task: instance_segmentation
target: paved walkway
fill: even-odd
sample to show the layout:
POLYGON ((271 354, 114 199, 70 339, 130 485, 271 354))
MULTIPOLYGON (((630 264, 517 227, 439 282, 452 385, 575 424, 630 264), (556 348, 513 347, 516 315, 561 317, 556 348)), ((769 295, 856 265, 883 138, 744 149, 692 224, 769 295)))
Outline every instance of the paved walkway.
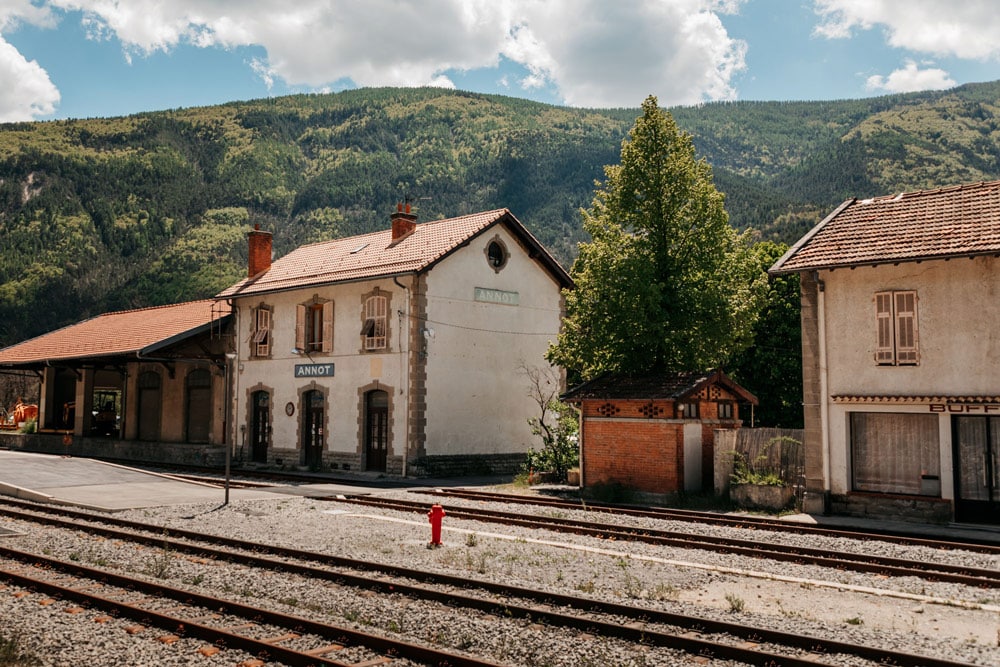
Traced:
MULTIPOLYGON (((157 506, 217 502, 221 505, 225 499, 225 490, 213 485, 174 478, 168 475, 92 459, 5 450, 0 449, 0 494, 36 501, 78 506, 109 512, 157 506)), ((437 488, 449 486, 476 486, 499 483, 502 478, 474 478, 439 480, 403 480, 359 473, 351 475, 311 475, 311 481, 253 489, 230 488, 230 500, 272 498, 277 495, 322 496, 341 494, 377 493, 392 488, 437 488)))
MULTIPOLYGON (((38 501, 81 506, 97 510, 110 511, 178 504, 224 501, 224 490, 210 485, 173 479, 167 476, 89 459, 0 450, 0 494, 38 501)), ((230 500, 271 497, 271 493, 260 490, 230 489, 230 500)))

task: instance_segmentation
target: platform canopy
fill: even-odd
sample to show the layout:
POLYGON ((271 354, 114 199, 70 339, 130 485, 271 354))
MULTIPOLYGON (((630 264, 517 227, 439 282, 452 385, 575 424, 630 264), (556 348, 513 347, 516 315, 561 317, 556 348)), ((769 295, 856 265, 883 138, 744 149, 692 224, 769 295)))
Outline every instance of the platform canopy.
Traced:
MULTIPOLYGON (((169 349, 198 335, 225 330, 231 311, 227 304, 211 300, 201 300, 170 305, 102 314, 22 342, 0 350, 0 369, 6 368, 31 370, 53 365, 65 367, 79 367, 98 363, 104 365, 145 360, 159 361, 170 357, 169 349)), ((206 352, 205 359, 212 356, 206 352)))

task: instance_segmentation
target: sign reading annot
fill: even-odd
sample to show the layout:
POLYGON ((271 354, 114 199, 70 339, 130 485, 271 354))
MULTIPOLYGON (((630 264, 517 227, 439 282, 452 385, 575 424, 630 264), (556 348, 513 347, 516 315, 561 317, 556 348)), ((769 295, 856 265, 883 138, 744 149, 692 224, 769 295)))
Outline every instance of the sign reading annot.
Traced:
POLYGON ((321 377, 334 377, 334 363, 327 364, 296 364, 294 368, 295 378, 321 377))

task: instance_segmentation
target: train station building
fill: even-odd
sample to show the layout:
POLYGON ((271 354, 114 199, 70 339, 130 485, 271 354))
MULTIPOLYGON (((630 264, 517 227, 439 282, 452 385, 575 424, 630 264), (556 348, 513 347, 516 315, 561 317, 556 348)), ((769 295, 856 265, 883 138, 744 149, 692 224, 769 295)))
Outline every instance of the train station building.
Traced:
POLYGON ((0 351, 0 371, 33 372, 40 381, 38 434, 0 434, 10 447, 137 460, 213 464, 222 461, 227 445, 236 461, 277 467, 362 471, 414 477, 516 472, 535 439, 527 419, 538 416, 526 369, 547 366, 544 353, 559 331, 563 309, 562 289, 573 285, 568 274, 506 208, 420 224, 409 208, 399 207, 383 231, 308 245, 273 261, 270 232, 250 230, 247 277, 210 300, 101 315, 0 351))

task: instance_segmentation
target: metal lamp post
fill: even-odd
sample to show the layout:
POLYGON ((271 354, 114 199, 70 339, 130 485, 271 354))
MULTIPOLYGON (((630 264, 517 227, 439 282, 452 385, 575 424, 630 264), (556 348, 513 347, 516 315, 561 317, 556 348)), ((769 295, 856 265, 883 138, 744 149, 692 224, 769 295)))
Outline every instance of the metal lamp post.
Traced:
POLYGON ((230 418, 232 410, 231 399, 231 381, 232 375, 231 370, 234 362, 237 356, 236 353, 230 352, 225 354, 226 360, 226 375, 225 398, 226 408, 225 417, 226 421, 225 436, 225 464, 224 501, 223 505, 228 505, 230 492, 230 478, 231 462, 233 422, 230 418))

